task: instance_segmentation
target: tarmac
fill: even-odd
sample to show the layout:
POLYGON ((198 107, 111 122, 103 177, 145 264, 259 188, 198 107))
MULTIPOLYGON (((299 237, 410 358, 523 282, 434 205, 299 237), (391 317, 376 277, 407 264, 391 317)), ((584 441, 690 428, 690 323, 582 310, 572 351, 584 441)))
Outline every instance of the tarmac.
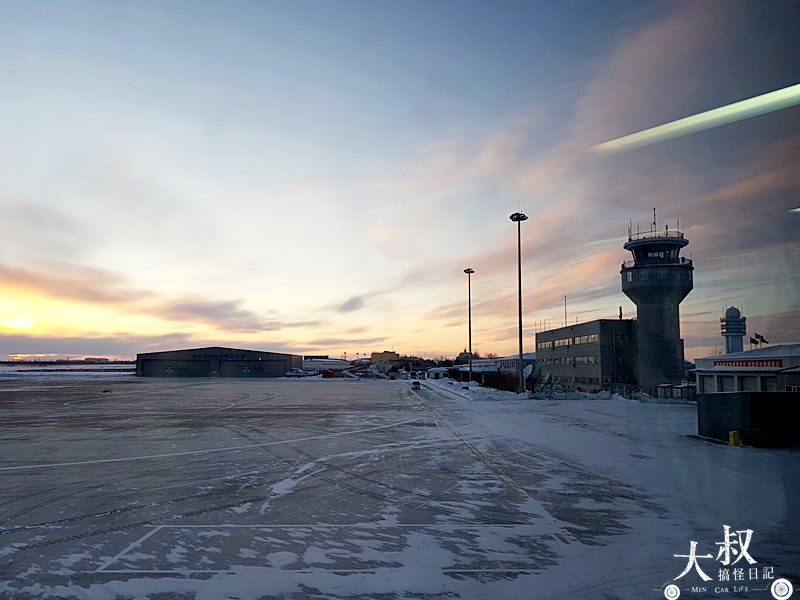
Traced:
MULTIPOLYGON (((389 381, 116 379, 110 380, 0 382, 0 596, 5 600, 43 598, 172 600, 299 598, 583 598, 662 597, 658 589, 680 571, 672 550, 687 551, 689 540, 722 528, 718 507, 710 506, 688 518, 673 506, 687 481, 659 468, 645 476, 631 467, 659 461, 665 447, 673 443, 698 459, 698 469, 715 469, 701 458, 729 451, 692 438, 691 412, 684 406, 646 406, 636 403, 476 402, 427 386, 415 392, 408 382, 389 381), (668 424, 651 440, 619 423, 619 416, 644 411, 668 424), (670 493, 643 485, 660 474, 670 493), (632 544, 660 555, 656 561, 637 556, 632 544)), ((771 502, 743 494, 735 514, 740 519, 758 502, 758 536, 772 517, 770 564, 795 577, 800 543, 781 528, 796 522, 796 509, 783 502, 798 498, 796 483, 771 502)), ((796 450, 754 454, 752 466, 735 465, 743 483, 765 463, 789 472, 798 465, 796 450)))

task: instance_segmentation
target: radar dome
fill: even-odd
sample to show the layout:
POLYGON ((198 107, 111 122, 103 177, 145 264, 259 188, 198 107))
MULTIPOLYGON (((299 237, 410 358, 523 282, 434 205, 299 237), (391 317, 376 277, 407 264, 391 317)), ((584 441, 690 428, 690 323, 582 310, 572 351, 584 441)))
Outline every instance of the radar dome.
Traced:
POLYGON ((737 319, 741 318, 741 313, 737 308, 733 307, 729 307, 726 311, 725 314, 725 318, 728 319, 737 319))

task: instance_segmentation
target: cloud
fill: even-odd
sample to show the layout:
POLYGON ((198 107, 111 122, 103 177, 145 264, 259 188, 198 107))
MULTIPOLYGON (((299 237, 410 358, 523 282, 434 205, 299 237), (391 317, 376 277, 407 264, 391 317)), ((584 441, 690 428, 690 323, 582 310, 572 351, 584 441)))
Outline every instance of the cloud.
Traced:
POLYGON ((55 257, 76 259, 87 254, 87 248, 96 244, 97 236, 89 229, 63 211, 55 208, 43 206, 35 203, 11 202, 6 203, 7 199, 1 199, 3 217, 0 221, 0 255, 8 262, 44 262, 55 257))
MULTIPOLYGON (((730 48, 729 33, 742 26, 742 4, 690 3, 670 4, 670 14, 630 33, 599 63, 596 76, 583 90, 571 124, 550 127, 548 141, 536 143, 533 126, 510 132, 505 123, 480 143, 441 145, 432 151, 417 181, 418 189, 438 190, 437 203, 457 202, 465 186, 480 186, 485 180, 503 180, 500 188, 521 198, 530 219, 522 226, 524 307, 528 322, 546 319, 559 323, 563 317, 563 295, 567 294, 572 312, 595 317, 616 317, 617 306, 631 304, 620 290, 619 264, 631 257, 622 247, 629 218, 647 229, 653 205, 659 210, 659 227, 674 226, 679 217, 692 245, 683 254, 694 255, 697 268, 695 290, 684 303, 689 319, 704 318, 698 309, 708 298, 737 280, 736 271, 718 264, 713 270, 703 264, 704 257, 763 252, 781 264, 776 269, 762 271, 768 279, 797 270, 781 258, 798 254, 783 244, 798 239, 797 219, 788 216, 800 179, 794 158, 800 153, 800 144, 790 138, 766 143, 756 135, 729 147, 696 146, 697 139, 683 138, 685 152, 655 150, 615 158, 593 157, 588 152, 593 144, 725 101, 724 90, 711 66, 730 48)), ((465 264, 477 269, 473 281, 473 316, 483 319, 484 334, 513 340, 516 314, 516 241, 511 234, 496 244, 474 244, 475 251, 457 259, 444 258, 409 268, 403 273, 402 286, 423 289, 431 286, 460 298, 458 274, 465 264), (481 293, 491 298, 480 302, 481 293)), ((421 312, 421 319, 450 328, 464 324, 465 302, 439 302, 421 312)), ((738 294, 752 289, 755 279, 742 282, 738 294)), ((797 288, 784 280, 782 297, 797 288)), ((459 215, 470 207, 459 202, 459 215)))
POLYGON ((198 298, 182 298, 175 302, 164 301, 152 307, 153 313, 160 318, 182 322, 204 323, 222 331, 234 333, 253 333, 269 331, 277 331, 289 328, 301 328, 317 325, 317 321, 309 320, 292 320, 288 319, 266 318, 254 311, 242 308, 242 300, 217 301, 198 298))
POLYGON ((342 302, 338 302, 321 308, 322 312, 333 311, 339 314, 355 313, 370 308, 374 300, 384 297, 388 295, 388 290, 378 289, 349 297, 349 298, 342 302))
POLYGON ((171 334, 155 336, 139 336, 128 333, 117 335, 66 337, 56 338, 32 334, 8 334, 0 332, 0 357, 16 355, 50 355, 78 357, 88 356, 134 358, 137 353, 159 349, 191 347, 195 342, 185 334, 171 334))
POLYGON ((68 336, 55 338, 43 335, 0 332, 0 359, 16 355, 44 355, 58 357, 80 357, 87 356, 133 358, 139 353, 177 349, 195 348, 216 346, 291 353, 298 353, 297 346, 284 342, 272 340, 267 343, 260 341, 254 342, 222 336, 216 337, 200 337, 184 333, 172 333, 160 335, 138 335, 127 332, 99 335, 68 336))
POLYGON ((48 265, 31 265, 24 267, 11 266, 0 262, 0 274, 6 286, 27 289, 48 297, 95 304, 113 304, 128 305, 136 299, 139 301, 157 296, 152 292, 136 288, 125 277, 107 270, 61 261, 53 261, 48 265))
POLYGON ((356 296, 350 298, 341 304, 336 308, 337 312, 344 313, 352 312, 357 311, 361 309, 365 306, 366 299, 370 297, 369 293, 364 295, 356 296))
POLYGON ((232 333, 253 333, 314 326, 318 322, 310 319, 279 318, 259 313, 243 307, 244 300, 223 300, 209 299, 198 296, 182 296, 174 297, 138 286, 123 276, 113 272, 92 267, 60 262, 47 267, 17 268, 0 263, 0 275, 8 288, 23 289, 35 294, 54 299, 109 307, 120 312, 120 321, 124 321, 124 316, 132 314, 146 316, 170 322, 177 328, 182 324, 194 324, 232 333))
MULTIPOLYGON (((616 157, 590 155, 593 144, 734 100, 751 81, 748 73, 725 80, 741 68, 741 58, 759 49, 733 46, 751 8, 742 2, 684 2, 659 5, 660 17, 642 26, 629 19, 616 23, 618 42, 607 54, 592 56, 593 77, 569 88, 576 96, 559 95, 559 105, 541 103, 542 94, 531 95, 531 104, 494 120, 441 123, 440 134, 404 162, 394 144, 390 161, 380 154, 346 172, 293 181, 294 173, 264 174, 274 157, 259 159, 258 131, 233 139, 253 151, 218 154, 194 148, 205 138, 187 121, 153 121, 168 128, 164 138, 157 129, 126 126, 107 116, 112 135, 92 130, 48 157, 48 188, 59 193, 33 202, 22 196, 0 198, 11 209, 0 224, 0 274, 9 293, 24 288, 44 297, 82 303, 126 315, 149 315, 192 340, 213 336, 255 340, 260 333, 291 329, 297 338, 338 345, 406 339, 411 344, 441 328, 442 348, 465 319, 466 294, 463 267, 474 266, 473 294, 476 325, 486 338, 513 348, 516 334, 516 238, 507 215, 518 207, 531 217, 522 227, 526 332, 537 321, 561 322, 564 293, 577 314, 603 315, 627 300, 619 288, 619 263, 630 257, 622 247, 628 219, 646 224, 655 205, 662 225, 681 217, 697 267, 695 292, 685 301, 685 319, 699 319, 709 301, 735 303, 760 283, 776 287, 787 298, 796 291, 798 220, 787 211, 797 206, 799 139, 765 143, 765 137, 789 136, 796 129, 776 127, 775 119, 790 125, 794 109, 616 157), (231 283, 229 271, 244 274, 263 273, 263 257, 249 254, 263 242, 293 248, 293 261, 330 261, 320 279, 317 311, 301 305, 317 291, 306 283, 298 315, 271 312, 270 297, 257 297, 268 286, 231 283), (769 118, 764 134, 737 141, 730 130, 755 127, 769 118), (170 294, 163 285, 178 264, 184 288, 170 294), (68 216, 68 200, 80 207, 82 218, 68 216), (385 315, 365 327, 366 318, 386 308, 385 315), (349 261, 322 255, 334 248, 349 261), (195 285, 193 269, 210 276, 195 285)), ((288 280, 297 275, 291 266, 280 274, 288 280)))
POLYGON ((353 338, 343 336, 339 337, 331 337, 315 338, 303 343, 303 348, 314 349, 336 347, 374 347, 386 342, 388 338, 384 337, 353 338))
POLYGON ((406 193, 433 195, 451 190, 480 180, 498 180, 519 167, 539 123, 540 118, 532 113, 524 113, 506 120, 496 129, 487 133, 473 132, 470 136, 463 132, 455 133, 450 137, 436 141, 422 151, 420 161, 412 166, 399 181, 393 183, 406 193))

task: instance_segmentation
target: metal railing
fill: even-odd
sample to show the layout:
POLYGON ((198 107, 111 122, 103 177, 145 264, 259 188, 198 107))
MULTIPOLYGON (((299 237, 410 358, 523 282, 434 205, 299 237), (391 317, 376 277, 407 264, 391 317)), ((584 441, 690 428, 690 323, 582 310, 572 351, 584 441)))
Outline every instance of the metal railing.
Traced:
POLYGON ((684 239, 684 233, 678 230, 669 230, 667 229, 663 231, 656 231, 638 232, 634 234, 633 233, 629 234, 628 241, 632 241, 648 239, 668 238, 669 239, 684 239))
POLYGON ((651 258, 644 259, 640 262, 633 260, 626 261, 622 263, 621 268, 624 269, 630 268, 638 266, 645 267, 656 265, 690 266, 693 264, 691 259, 688 259, 684 257, 679 257, 677 261, 669 259, 651 258))

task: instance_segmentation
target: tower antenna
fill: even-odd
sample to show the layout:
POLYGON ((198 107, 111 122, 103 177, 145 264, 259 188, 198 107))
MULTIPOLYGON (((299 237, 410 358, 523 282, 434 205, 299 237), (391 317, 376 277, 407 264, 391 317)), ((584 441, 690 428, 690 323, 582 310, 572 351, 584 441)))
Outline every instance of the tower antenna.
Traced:
POLYGON ((655 232, 657 231, 656 216, 656 209, 654 206, 653 211, 653 216, 652 231, 655 232))

